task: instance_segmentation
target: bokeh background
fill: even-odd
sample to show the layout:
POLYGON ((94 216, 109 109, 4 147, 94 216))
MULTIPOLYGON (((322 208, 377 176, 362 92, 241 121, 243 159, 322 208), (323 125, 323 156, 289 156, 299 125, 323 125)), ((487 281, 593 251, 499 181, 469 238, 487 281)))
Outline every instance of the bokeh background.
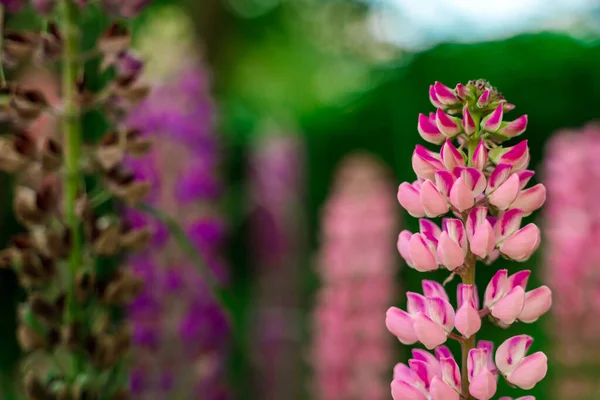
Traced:
MULTIPOLYGON (((415 144, 423 143, 416 130, 418 114, 433 111, 426 90, 436 80, 450 86, 473 79, 486 78, 517 106, 515 113, 529 115, 528 139, 531 150, 531 166, 542 173, 547 142, 561 129, 581 127, 600 116, 600 7, 592 0, 506 0, 502 2, 467 0, 155 0, 134 24, 135 44, 149 61, 149 70, 166 81, 173 77, 170 68, 185 61, 189 44, 200 55, 214 101, 220 172, 224 190, 218 205, 228 233, 220 251, 229 268, 228 286, 238 332, 228 345, 228 358, 223 371, 232 399, 301 399, 322 398, 315 394, 313 339, 319 333, 312 316, 321 299, 318 294, 323 282, 319 269, 320 248, 325 243, 323 229, 324 205, 336 187, 336 171, 347 155, 365 151, 383 165, 393 198, 398 183, 415 178, 409 161, 415 144), (264 361, 275 347, 276 363, 264 361), (269 375, 284 377, 274 383, 269 375)), ((486 323, 479 336, 497 342, 520 332, 535 336, 535 348, 547 351, 551 359, 549 377, 529 392, 539 399, 558 399, 554 385, 559 379, 595 379, 589 368, 567 369, 552 354, 561 327, 546 316, 534 325, 519 324, 504 332, 486 323)), ((15 337, 15 304, 22 295, 11 272, 0 271, 0 369, 5 388, 12 379, 19 352, 15 337)), ((396 286, 389 305, 404 305, 403 290, 418 290, 423 275, 405 267, 394 249, 395 233, 390 241, 393 267, 389 276, 396 286)), ((10 214, 11 181, 2 175, 0 243, 19 229, 10 214)), ((544 245, 525 265, 532 270, 535 287, 548 275, 544 245)), ((408 229, 417 230, 417 221, 405 215, 398 204, 389 217, 408 229)), ((394 363, 406 359, 408 351, 392 340, 388 381, 394 363)), ((55 80, 52 73, 21 71, 22 79, 42 79, 51 91, 55 80)), ((85 35, 101 30, 103 18, 90 16, 85 35)), ((478 284, 485 285, 496 268, 479 267, 478 284)), ((30 15, 9 18, 7 25, 28 26, 30 15)), ((102 131, 91 115, 85 135, 102 131)), ((373 309, 375 323, 384 324, 384 309, 373 309)), ((499 392, 517 397, 521 392, 501 384, 499 392)), ((528 217, 545 225, 544 211, 528 217)), ((509 262, 499 261, 497 267, 516 269, 509 262)), ((599 393, 573 398, 600 399, 599 393)), ((348 362, 360 365, 364 361, 358 356, 348 362)), ((589 185, 600 185, 591 178, 589 185)), ((435 278, 444 279, 442 271, 435 278)))

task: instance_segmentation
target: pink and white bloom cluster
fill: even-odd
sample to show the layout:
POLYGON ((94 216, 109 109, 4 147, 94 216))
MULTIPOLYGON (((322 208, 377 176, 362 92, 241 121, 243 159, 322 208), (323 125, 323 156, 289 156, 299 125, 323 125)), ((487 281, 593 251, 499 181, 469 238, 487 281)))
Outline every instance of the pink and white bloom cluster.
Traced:
POLYGON ((314 371, 314 393, 316 399, 329 400, 383 400, 389 398, 388 374, 393 365, 393 340, 380 322, 380 317, 392 301, 397 290, 393 280, 397 270, 397 261, 392 249, 398 227, 397 222, 397 211, 393 197, 394 187, 382 165, 371 157, 355 154, 345 159, 338 170, 333 190, 323 210, 323 224, 318 267, 322 285, 317 295, 314 319, 314 333, 311 358, 314 371))
POLYGON ((417 145, 412 157, 412 165, 418 180, 399 185, 398 201, 413 216, 419 218, 420 232, 401 231, 398 240, 398 250, 408 265, 418 271, 426 272, 444 268, 462 277, 463 283, 458 285, 456 310, 452 305, 443 285, 429 280, 423 280, 423 294, 407 292, 407 310, 392 307, 387 311, 386 321, 387 329, 406 345, 421 342, 427 349, 436 350, 437 357, 417 350, 419 357, 409 361, 409 367, 399 364, 392 385, 392 394, 395 400, 405 399, 416 400, 491 399, 496 393, 496 381, 501 374, 511 385, 529 390, 546 375, 548 358, 541 352, 526 356, 533 339, 523 334, 506 340, 493 355, 491 342, 480 341, 476 347, 474 335, 481 329, 482 318, 487 316, 500 327, 506 327, 518 321, 531 324, 548 311, 552 303, 551 291, 546 285, 527 291, 530 271, 520 271, 509 275, 507 270, 498 270, 485 289, 481 305, 475 280, 476 261, 490 264, 500 256, 516 261, 526 261, 540 245, 540 230, 533 222, 522 227, 522 219, 542 206, 546 198, 546 188, 541 184, 526 188, 534 173, 528 169, 530 157, 526 140, 504 148, 501 143, 523 133, 527 124, 527 115, 506 122, 503 115, 513 109, 498 91, 485 81, 479 80, 457 85, 453 90, 438 82, 430 87, 430 100, 437 109, 435 113, 419 116, 418 130, 422 138, 431 143, 443 145, 438 152, 417 145), (461 376, 459 367, 443 345, 449 338, 459 341, 467 358, 461 376), (441 226, 423 217, 442 217, 441 226))
POLYGON ((548 179, 548 202, 544 210, 544 231, 547 243, 544 249, 545 256, 544 263, 547 273, 546 277, 555 294, 553 311, 554 352, 557 372, 555 382, 556 398, 585 399, 600 398, 600 387, 593 374, 582 374, 577 371, 592 369, 600 364, 600 349, 597 344, 600 333, 600 324, 597 317, 600 312, 600 239, 600 212, 597 205, 600 192, 600 160, 597 155, 600 150, 600 123, 588 123, 583 128, 563 130, 553 135, 547 146, 544 172, 548 179))

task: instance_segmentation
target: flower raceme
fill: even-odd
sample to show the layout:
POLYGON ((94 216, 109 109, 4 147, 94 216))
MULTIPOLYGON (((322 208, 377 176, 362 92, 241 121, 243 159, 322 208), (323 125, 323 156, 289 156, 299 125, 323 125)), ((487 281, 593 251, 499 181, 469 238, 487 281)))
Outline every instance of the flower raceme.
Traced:
MULTIPOLYGON (((455 310, 442 284, 429 280, 423 280, 423 294, 408 292, 406 311, 392 306, 386 314, 386 327, 404 344, 422 343, 427 349, 435 351, 435 355, 416 349, 407 365, 399 364, 395 370, 392 393, 394 399, 424 400, 491 399, 496 393, 497 378, 501 376, 512 385, 529 390, 546 375, 547 357, 540 352, 525 356, 534 339, 526 335, 514 336, 500 345, 494 355, 492 343, 474 340, 485 316, 503 329, 516 322, 532 323, 549 310, 552 303, 551 290, 546 286, 526 291, 531 271, 518 271, 511 275, 505 270, 498 270, 485 289, 481 306, 475 281, 476 261, 490 264, 499 257, 521 262, 530 258, 540 245, 540 229, 533 223, 522 226, 522 220, 541 207, 546 199, 546 190, 543 184, 527 187, 535 172, 528 169, 530 157, 527 141, 523 140, 510 147, 502 143, 524 133, 528 120, 526 114, 508 122, 504 115, 514 109, 495 88, 485 81, 480 80, 458 85, 453 89, 438 82, 430 86, 429 97, 437 112, 419 115, 417 129, 424 141, 442 146, 437 152, 417 145, 412 157, 412 165, 417 177, 416 181, 403 183, 398 187, 397 201, 414 217, 419 218, 419 232, 401 231, 397 244, 399 252, 409 266, 420 272, 434 271, 441 267, 462 277, 462 283, 458 285, 455 310), (450 338, 460 341, 463 352, 463 364, 460 368, 444 344, 450 338), (442 217, 441 226, 428 219, 442 217)), ((531 395, 516 400, 534 400, 531 395)))
MULTIPOLYGON (((492 342, 484 341, 479 341, 476 347, 468 352, 467 366, 469 385, 469 394, 477 399, 489 400, 496 394, 498 374, 503 374, 512 385, 525 389, 529 389, 542 379, 547 371, 547 359, 543 353, 539 352, 526 356, 533 339, 526 335, 521 335, 510 338, 500 345, 494 355, 492 342)), ((461 378, 460 369, 450 350, 443 345, 435 349, 435 355, 421 349, 412 349, 412 357, 407 364, 400 363, 395 366, 393 380, 391 386, 392 395, 395 400, 458 400, 465 397, 461 391, 461 378)), ((516 400, 534 400, 534 396, 525 396, 516 400)), ((499 400, 512 400, 508 397, 503 397, 499 400)))
POLYGON ((507 270, 500 270, 493 277, 485 291, 483 306, 480 310, 476 285, 459 284, 457 291, 457 307, 456 311, 450 303, 449 297, 441 283, 429 280, 422 280, 423 295, 407 291, 407 311, 391 306, 386 315, 387 329, 392 333, 404 344, 409 345, 420 342, 430 350, 445 343, 454 328, 465 338, 469 338, 478 332, 481 327, 481 318, 489 314, 499 325, 506 327, 518 320, 527 323, 535 322, 539 317, 548 311, 551 305, 551 291, 546 285, 525 293, 530 271, 521 271, 508 277, 507 270))

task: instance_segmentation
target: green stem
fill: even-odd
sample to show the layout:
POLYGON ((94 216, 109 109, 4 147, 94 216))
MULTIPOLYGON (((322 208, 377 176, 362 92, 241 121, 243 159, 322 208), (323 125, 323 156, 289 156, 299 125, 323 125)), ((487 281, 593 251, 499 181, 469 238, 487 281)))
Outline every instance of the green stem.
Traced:
MULTIPOLYGON (((467 367, 469 350, 476 348, 476 339, 474 334, 471 337, 461 342, 461 349, 462 359, 461 370, 462 374, 461 378, 462 394, 467 399, 474 399, 469 393, 468 369, 467 367)), ((465 270, 461 275, 463 284, 475 285, 475 282, 476 257, 469 251, 465 261, 465 270)))
MULTIPOLYGON (((67 323, 73 323, 77 318, 77 305, 74 294, 74 285, 76 273, 82 265, 82 237, 79 222, 76 213, 76 202, 80 190, 81 174, 80 169, 81 147, 81 127, 79 107, 76 103, 76 82, 79 71, 78 59, 79 55, 79 34, 75 4, 70 0, 62 0, 60 4, 64 39, 64 46, 62 68, 62 85, 64 113, 62 120, 62 128, 64 136, 65 156, 64 166, 65 170, 64 195, 64 211, 66 223, 71 232, 72 244, 68 262, 69 266, 69 286, 67 292, 67 303, 65 319, 67 323)), ((79 357, 75 357, 75 371, 80 371, 79 357)))

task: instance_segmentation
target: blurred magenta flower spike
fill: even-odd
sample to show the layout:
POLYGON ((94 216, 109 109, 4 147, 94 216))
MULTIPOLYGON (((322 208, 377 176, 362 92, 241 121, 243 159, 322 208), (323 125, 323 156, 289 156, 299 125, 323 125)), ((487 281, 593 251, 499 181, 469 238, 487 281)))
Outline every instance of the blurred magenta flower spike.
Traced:
MULTIPOLYGON (((228 333, 228 326, 224 315, 212 298, 198 272, 160 222, 134 210, 128 210, 127 215, 130 225, 151 227, 154 232, 150 249, 129 261, 135 272, 145 280, 145 290, 130 308, 130 319, 134 325, 135 365, 129 383, 136 399, 179 398, 226 399, 226 390, 223 379, 228 333)), ((214 130, 215 114, 214 107, 209 91, 207 75, 199 64, 184 71, 175 78, 156 88, 131 116, 130 124, 155 143, 148 156, 129 161, 136 176, 144 176, 152 185, 149 202, 169 214, 185 229, 211 269, 223 282, 227 279, 225 266, 219 252, 225 233, 225 224, 217 209, 221 188, 217 170, 220 154, 219 144, 214 130)))
POLYGON ((543 231, 547 239, 544 264, 546 268, 548 281, 555 294, 551 325, 554 336, 551 361, 556 364, 553 386, 557 398, 568 398, 576 400, 600 398, 600 387, 594 375, 581 374, 577 371, 599 368, 600 364, 600 348, 597 341, 600 336, 600 325, 596 317, 600 311, 600 276, 598 272, 600 261, 599 237, 600 233, 600 214, 597 210, 597 196, 600 192, 600 165, 596 154, 600 149, 600 123, 589 123, 580 129, 561 130, 551 137, 546 149, 545 173, 548 189, 548 202, 545 208, 543 231))
POLYGON ((356 154, 345 159, 339 169, 329 198, 323 210, 321 245, 318 263, 322 286, 318 293, 314 318, 314 339, 311 357, 314 370, 314 392, 317 400, 381 400, 389 398, 389 387, 385 380, 394 362, 391 357, 393 344, 382 323, 377 322, 393 298, 396 289, 393 283, 397 270, 396 261, 392 250, 397 228, 397 217, 393 200, 393 186, 382 164, 369 156, 356 154))
MULTIPOLYGON (((481 302, 475 280, 477 262, 490 264, 500 256, 518 262, 528 260, 540 245, 540 230, 533 222, 521 227, 523 218, 542 206, 546 198, 546 188, 541 184, 525 188, 535 172, 527 169, 530 158, 526 139, 510 147, 503 146, 503 142, 523 133, 527 123, 527 115, 511 121, 505 121, 505 114, 515 108, 487 81, 476 80, 450 88, 438 82, 430 87, 429 96, 437 111, 426 116, 422 113, 418 119, 418 131, 425 141, 442 146, 437 152, 418 145, 413 153, 412 164, 418 180, 400 184, 397 201, 413 216, 419 218, 420 232, 401 231, 398 240, 398 249, 408 266, 422 272, 445 269, 463 279, 458 286, 455 306, 442 284, 431 280, 422 280, 423 293, 407 292, 407 310, 392 307, 387 311, 386 326, 403 344, 410 345, 419 342, 435 354, 416 349, 407 365, 396 365, 391 393, 395 400, 489 400, 496 396, 497 380, 501 376, 512 386, 527 390, 533 388, 547 373, 547 358, 541 351, 527 355, 534 339, 525 335, 514 336, 503 343, 494 352, 492 343, 475 339, 485 316, 500 327, 505 328, 517 322, 532 323, 549 310, 552 303, 551 289, 544 285, 527 291, 530 271, 518 271, 508 275, 507 270, 498 270, 485 289, 481 302), (444 345, 448 339, 457 340, 462 348, 461 366, 444 345), (441 226, 423 217, 442 217, 441 226)), ((533 399, 529 396, 520 399, 533 399)))
POLYGON ((305 241, 302 210, 304 202, 304 146, 300 135, 295 135, 291 129, 285 129, 277 125, 265 124, 254 143, 250 157, 250 184, 249 189, 251 205, 250 223, 252 259, 257 275, 255 291, 255 328, 253 333, 257 358, 256 389, 263 400, 295 399, 302 390, 302 381, 299 369, 303 362, 302 350, 297 344, 296 336, 298 331, 298 311, 301 305, 301 289, 300 285, 305 241))

